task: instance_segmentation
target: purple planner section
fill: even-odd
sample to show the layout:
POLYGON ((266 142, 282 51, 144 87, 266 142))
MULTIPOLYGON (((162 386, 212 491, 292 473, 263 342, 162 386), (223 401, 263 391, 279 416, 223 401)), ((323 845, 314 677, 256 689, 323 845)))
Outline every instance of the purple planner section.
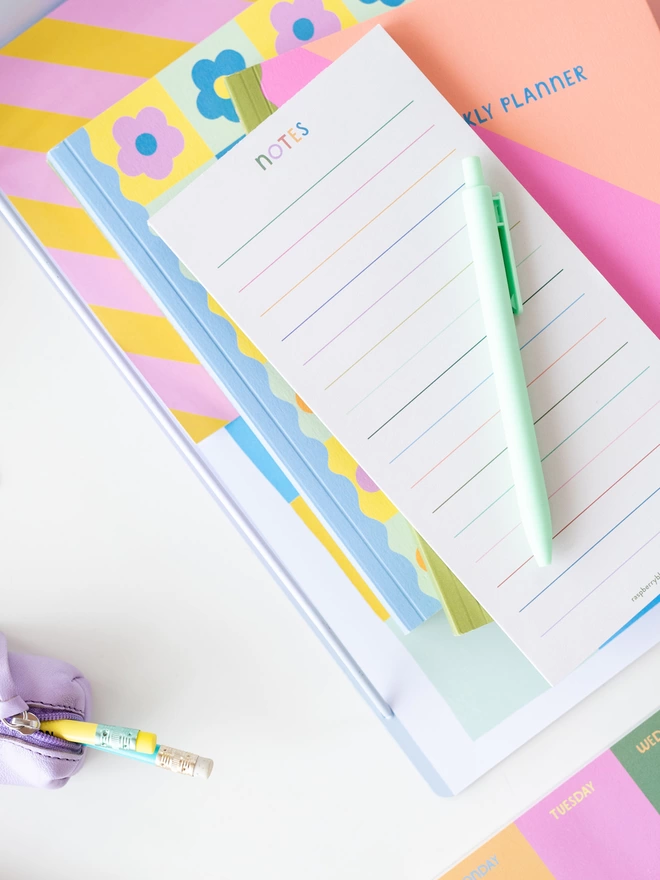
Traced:
POLYGON ((562 785, 523 816, 515 823, 557 880, 656 880, 660 875, 660 816, 612 752, 608 751, 562 785))

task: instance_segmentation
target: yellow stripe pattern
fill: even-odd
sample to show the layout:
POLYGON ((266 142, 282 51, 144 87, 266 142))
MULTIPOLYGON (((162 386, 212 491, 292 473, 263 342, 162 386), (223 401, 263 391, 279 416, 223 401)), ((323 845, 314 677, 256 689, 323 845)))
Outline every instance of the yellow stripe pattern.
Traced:
POLYGON ((170 411, 186 432, 196 444, 200 442, 228 424, 227 420, 222 420, 207 416, 171 409, 170 411))
POLYGON ((82 208, 65 206, 17 197, 10 197, 11 202, 46 248, 55 248, 106 257, 118 258, 116 253, 97 227, 82 208))
POLYGON ((222 317, 229 323, 230 323, 236 334, 239 351, 248 357, 254 359, 263 364, 267 362, 267 360, 227 313, 210 294, 207 294, 207 304, 210 311, 222 317))
POLYGON ((198 360, 170 323, 166 317, 136 313, 102 306, 90 306, 91 309, 115 341, 125 352, 187 363, 197 364, 198 360))
POLYGON ((44 18, 0 50, 0 54, 10 56, 145 78, 152 77, 193 47, 194 43, 144 35, 53 19, 44 18))
POLYGON ((37 152, 46 152, 84 125, 88 120, 83 117, 73 116, 3 104, 0 104, 0 146, 9 147, 37 152))
POLYGON ((366 602, 382 621, 388 620, 390 616, 388 612, 351 563, 304 500, 299 496, 291 502, 291 506, 304 523, 326 549, 366 602))

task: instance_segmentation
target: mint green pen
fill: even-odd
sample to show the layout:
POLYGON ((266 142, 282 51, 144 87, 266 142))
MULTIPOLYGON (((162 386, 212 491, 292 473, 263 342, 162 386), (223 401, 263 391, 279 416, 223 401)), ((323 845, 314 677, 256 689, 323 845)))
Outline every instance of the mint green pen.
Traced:
POLYGON ((549 505, 515 325, 514 316, 522 312, 522 304, 506 211, 502 194, 494 195, 485 182, 479 157, 466 157, 462 162, 465 181, 463 201, 469 237, 495 383, 523 528, 533 554, 539 566, 550 565, 552 554, 552 525, 549 505))

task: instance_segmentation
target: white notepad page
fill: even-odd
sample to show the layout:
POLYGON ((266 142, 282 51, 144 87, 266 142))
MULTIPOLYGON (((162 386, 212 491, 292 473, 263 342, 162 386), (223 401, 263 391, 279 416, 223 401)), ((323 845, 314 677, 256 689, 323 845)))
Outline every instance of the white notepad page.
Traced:
POLYGON ((578 665, 660 593, 660 343, 383 30, 377 27, 152 218, 151 225, 245 332, 549 680, 554 683, 578 665), (517 327, 553 517, 553 564, 543 570, 534 563, 521 527, 483 327, 461 199, 463 156, 480 155, 488 183, 505 194, 524 303, 517 327))

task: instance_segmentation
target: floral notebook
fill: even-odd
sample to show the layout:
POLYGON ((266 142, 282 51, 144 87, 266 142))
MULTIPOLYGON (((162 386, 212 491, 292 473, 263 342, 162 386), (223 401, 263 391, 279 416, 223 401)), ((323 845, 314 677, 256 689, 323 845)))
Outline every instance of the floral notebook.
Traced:
MULTIPOLYGON (((295 0, 291 3, 261 0, 63 141, 48 159, 180 332, 325 523, 340 541, 403 628, 411 631, 441 608, 436 583, 438 574, 454 584, 453 576, 436 558, 428 562, 410 525, 258 351, 209 300, 203 288, 185 272, 169 250, 147 229, 148 216, 245 136, 224 78, 266 58, 337 31, 383 10, 383 4, 335 0, 295 0)), ((221 211, 245 211, 245 205, 218 205, 221 211)), ((479 623, 488 621, 474 606, 479 623)))

